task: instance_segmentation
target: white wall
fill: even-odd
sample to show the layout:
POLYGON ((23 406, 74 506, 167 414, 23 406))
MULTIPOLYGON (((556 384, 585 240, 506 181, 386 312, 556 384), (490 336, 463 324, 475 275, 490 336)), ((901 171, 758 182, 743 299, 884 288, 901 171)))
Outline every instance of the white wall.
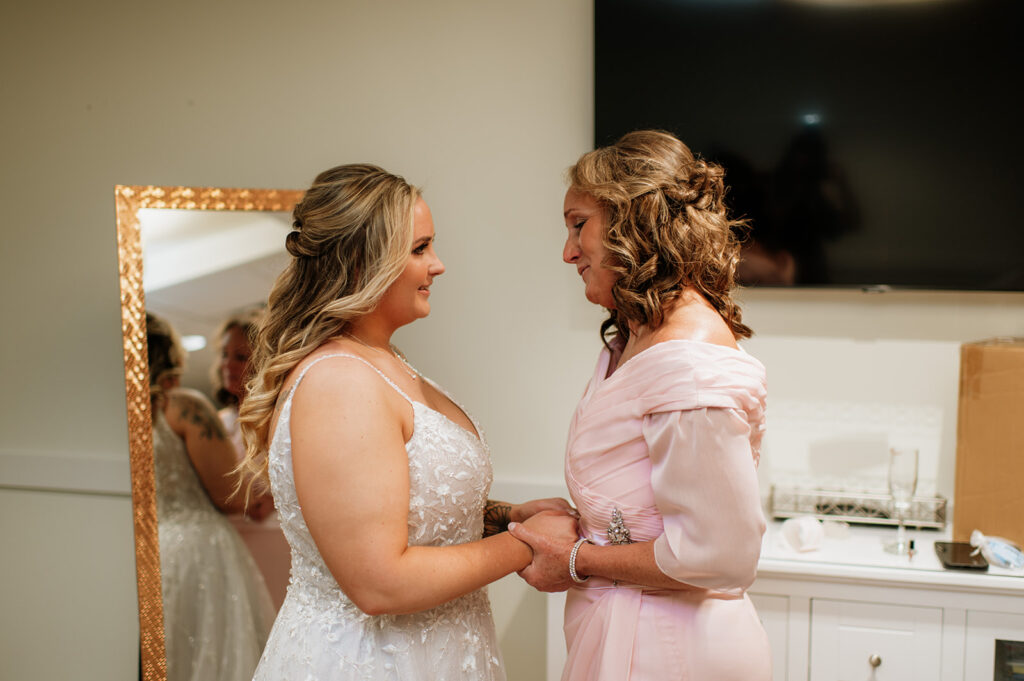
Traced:
POLYGON ((764 362, 769 372, 769 427, 761 469, 763 492, 771 481, 810 480, 852 484, 885 484, 888 444, 912 443, 920 448, 920 491, 953 499, 960 344, 1000 335, 1024 335, 1024 295, 1004 293, 905 292, 867 294, 856 291, 795 291, 745 290, 746 320, 759 332, 745 347, 764 362))
MULTIPOLYGON (((370 1, 180 3, 159 9, 129 2, 22 4, 8 9, 0 33, 3 237, 0 253, 0 376, 0 509, 4 546, 0 585, 3 607, 0 619, 0 678, 135 678, 135 635, 130 509, 116 482, 97 482, 89 495, 62 491, 75 486, 62 471, 77 470, 83 460, 127 463, 112 186, 118 183, 302 188, 329 164, 360 160, 377 162, 424 186, 438 228, 438 248, 449 270, 435 285, 432 317, 402 332, 399 341, 416 365, 449 387, 485 423, 494 455, 498 494, 559 488, 566 423, 596 355, 599 314, 584 302, 574 271, 560 263, 562 172, 592 141, 592 20, 590 2, 370 1)), ((747 292, 747 320, 761 333, 746 346, 768 365, 772 407, 781 406, 780 435, 767 443, 763 475, 809 466, 829 475, 858 456, 857 441, 870 444, 861 473, 876 468, 877 435, 893 405, 903 405, 930 439, 929 468, 937 489, 951 495, 958 344, 963 340, 1024 331, 1021 295, 747 292)), ((512 578, 491 590, 513 681, 541 678, 544 607, 542 598, 523 589, 512 578)))

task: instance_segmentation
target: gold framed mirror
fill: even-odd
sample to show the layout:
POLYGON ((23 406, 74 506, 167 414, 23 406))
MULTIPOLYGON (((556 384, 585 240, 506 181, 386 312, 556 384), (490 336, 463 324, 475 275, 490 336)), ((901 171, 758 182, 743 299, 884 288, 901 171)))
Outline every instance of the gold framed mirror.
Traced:
MULTIPOLYGON (((167 676, 153 451, 152 423, 146 338, 146 294, 145 289, 142 215, 147 211, 204 211, 185 215, 236 214, 243 212, 286 213, 290 229, 290 212, 303 195, 303 191, 169 186, 118 185, 115 189, 116 218, 125 376, 139 611, 141 676, 146 681, 165 681, 167 676)), ((194 234, 203 230, 193 222, 184 229, 194 234)), ((279 247, 283 252, 286 230, 280 234, 279 247)), ((270 288, 269 284, 257 295, 266 296, 270 288)), ((178 272, 178 278, 192 276, 178 272)))

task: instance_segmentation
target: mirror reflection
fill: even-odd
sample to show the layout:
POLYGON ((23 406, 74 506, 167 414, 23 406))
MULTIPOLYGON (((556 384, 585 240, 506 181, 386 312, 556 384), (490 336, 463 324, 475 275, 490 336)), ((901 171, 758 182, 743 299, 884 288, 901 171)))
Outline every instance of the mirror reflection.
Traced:
MULTIPOLYGON (((216 210, 204 210, 202 202, 152 202, 158 207, 147 207, 144 199, 127 218, 119 202, 119 239, 122 244, 122 298, 126 311, 131 305, 132 292, 126 290, 124 234, 125 226, 132 226, 141 249, 142 291, 137 292, 145 304, 138 335, 146 333, 146 361, 134 372, 149 383, 149 418, 132 438, 133 496, 136 504, 138 551, 141 560, 147 540, 140 536, 139 516, 146 513, 145 488, 154 490, 160 595, 148 597, 142 561, 139 568, 142 674, 143 678, 250 680, 288 583, 289 553, 269 494, 234 494, 237 478, 232 472, 244 452, 237 424, 238 407, 244 399, 250 332, 257 323, 271 285, 285 262, 284 238, 291 226, 290 211, 261 210, 266 201, 244 202, 240 207, 216 203, 216 210), (148 450, 150 475, 134 461, 138 450, 148 450), (159 629, 164 645, 146 645, 156 634, 159 629)), ((273 206, 290 208, 293 200, 281 204, 279 192, 257 192, 274 196, 273 206)), ((131 376, 127 350, 132 340, 126 323, 126 373, 131 376)), ((254 190, 222 190, 251 194, 254 190)), ((129 422, 133 403, 129 393, 129 422)))
POLYGON ((186 352, 175 329, 160 316, 147 311, 146 324, 153 421, 152 434, 167 669, 168 679, 224 678, 242 680, 252 675, 273 621, 273 608, 267 586, 241 537, 226 516, 251 511, 233 491, 231 472, 237 457, 212 404, 200 391, 181 385, 186 352))

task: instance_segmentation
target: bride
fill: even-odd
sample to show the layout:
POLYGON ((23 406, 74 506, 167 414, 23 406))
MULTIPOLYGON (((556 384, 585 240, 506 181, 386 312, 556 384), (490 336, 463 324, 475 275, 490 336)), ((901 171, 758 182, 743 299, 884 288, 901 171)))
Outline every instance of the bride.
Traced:
POLYGON ((445 270, 433 247, 434 227, 429 209, 415 187, 375 166, 356 163, 321 172, 294 211, 294 229, 285 241, 292 260, 273 288, 252 357, 254 372, 239 418, 248 443, 243 468, 269 482, 292 554, 290 586, 255 675, 255 679, 505 679, 485 585, 531 563, 531 549, 505 531, 510 521, 575 540, 577 525, 567 501, 552 498, 513 505, 487 500, 491 479, 490 456, 478 425, 445 391, 413 369, 389 342, 394 330, 430 313, 430 283, 445 270))

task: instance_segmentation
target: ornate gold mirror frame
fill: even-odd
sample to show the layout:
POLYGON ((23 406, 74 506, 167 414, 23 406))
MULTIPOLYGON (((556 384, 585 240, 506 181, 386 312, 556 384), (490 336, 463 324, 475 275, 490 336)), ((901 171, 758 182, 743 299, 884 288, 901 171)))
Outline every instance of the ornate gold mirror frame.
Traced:
POLYGON ((116 215, 125 373, 139 610, 141 671, 144 681, 166 681, 166 665, 158 532, 153 457, 152 429, 145 321, 145 300, 143 286, 143 264, 139 215, 139 209, 150 208, 226 211, 290 211, 303 195, 303 191, 161 186, 119 186, 115 188, 116 215))

